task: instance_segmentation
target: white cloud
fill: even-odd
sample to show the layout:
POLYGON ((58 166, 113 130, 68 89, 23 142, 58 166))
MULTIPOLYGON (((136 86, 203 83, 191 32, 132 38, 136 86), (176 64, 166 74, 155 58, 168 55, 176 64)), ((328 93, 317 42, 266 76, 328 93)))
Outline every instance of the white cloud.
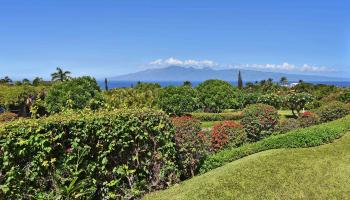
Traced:
POLYGON ((195 60, 191 59, 187 60, 182 60, 171 57, 167 59, 158 59, 153 61, 148 64, 152 66, 164 67, 172 65, 187 67, 195 67, 199 68, 208 67, 214 67, 219 65, 215 62, 210 60, 195 60))
POLYGON ((317 73, 336 72, 337 70, 328 67, 322 66, 316 66, 308 64, 299 65, 291 64, 287 62, 280 64, 233 64, 223 65, 211 60, 193 60, 195 59, 182 60, 171 57, 166 59, 158 59, 153 61, 148 64, 148 66, 155 67, 165 67, 173 65, 185 67, 191 67, 200 68, 209 67, 217 69, 225 69, 229 68, 244 69, 256 70, 265 71, 280 72, 284 72, 313 73, 317 73))
POLYGON ((240 68, 245 69, 260 70, 278 72, 299 72, 316 73, 333 72, 337 71, 335 69, 327 67, 321 66, 317 66, 306 64, 299 66, 285 62, 286 63, 278 64, 247 64, 231 65, 231 68, 240 68))

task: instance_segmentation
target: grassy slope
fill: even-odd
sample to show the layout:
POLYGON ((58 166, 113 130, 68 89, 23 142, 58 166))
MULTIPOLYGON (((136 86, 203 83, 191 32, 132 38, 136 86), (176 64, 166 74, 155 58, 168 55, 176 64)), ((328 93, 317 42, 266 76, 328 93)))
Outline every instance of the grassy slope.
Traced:
POLYGON ((317 147, 309 148, 287 149, 271 150, 255 154, 230 163, 222 167, 213 170, 203 175, 195 177, 167 190, 153 193, 145 197, 145 199, 219 199, 350 199, 350 133, 349 133, 333 143, 317 147))

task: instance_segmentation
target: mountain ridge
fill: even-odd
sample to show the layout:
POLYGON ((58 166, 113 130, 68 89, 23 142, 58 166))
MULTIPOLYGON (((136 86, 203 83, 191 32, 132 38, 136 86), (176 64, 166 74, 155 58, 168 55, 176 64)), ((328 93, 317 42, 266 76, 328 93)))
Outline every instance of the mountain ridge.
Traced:
POLYGON ((263 80, 271 78, 277 81, 284 76, 290 81, 297 81, 301 80, 306 81, 350 81, 350 79, 344 78, 323 76, 313 75, 289 74, 290 73, 273 72, 259 71, 243 69, 218 69, 204 68, 184 67, 173 65, 168 67, 160 68, 156 68, 148 69, 141 71, 118 76, 110 77, 110 80, 117 81, 187 81, 202 81, 210 79, 219 79, 227 81, 231 81, 236 80, 238 75, 238 71, 241 71, 244 82, 250 81, 251 82, 263 80))

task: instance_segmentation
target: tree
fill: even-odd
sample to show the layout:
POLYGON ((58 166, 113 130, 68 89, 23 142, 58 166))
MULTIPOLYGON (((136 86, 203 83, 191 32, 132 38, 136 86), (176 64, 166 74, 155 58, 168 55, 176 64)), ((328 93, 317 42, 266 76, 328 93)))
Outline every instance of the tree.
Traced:
POLYGON ((192 87, 192 83, 189 81, 184 81, 183 84, 183 86, 187 86, 192 87))
POLYGON ((0 79, 0 83, 12 83, 12 80, 7 76, 3 77, 5 78, 0 79))
POLYGON ((196 92, 193 88, 186 86, 171 86, 163 88, 162 88, 159 93, 158 102, 158 106, 168 114, 173 115, 180 116, 186 113, 193 112, 197 107, 198 101, 197 97, 196 92))
POLYGON ((280 83, 281 85, 285 85, 288 84, 288 80, 287 77, 283 76, 282 78, 281 76, 280 83))
POLYGON ((100 101, 102 101, 102 97, 100 94, 100 89, 95 79, 90 77, 85 76, 85 77, 74 78, 68 81, 60 82, 53 85, 48 91, 47 95, 45 99, 45 104, 48 112, 53 113, 57 113, 67 109, 71 109, 76 110, 87 108, 95 109, 100 105, 100 101))
POLYGON ((238 76, 238 88, 241 89, 243 88, 243 83, 241 75, 241 71, 239 71, 238 76))
POLYGON ((25 78, 22 80, 22 84, 26 85, 30 85, 31 83, 29 79, 25 78))
POLYGON ((134 87, 135 89, 144 91, 149 90, 157 90, 161 88, 161 85, 158 83, 153 83, 141 82, 137 82, 136 86, 134 87))
POLYGON ((223 110, 223 109, 227 109, 232 108, 237 105, 238 101, 238 92, 236 88, 229 83, 225 81, 219 80, 208 80, 199 84, 196 88, 198 92, 199 102, 201 103, 201 107, 203 108, 205 112, 219 112, 223 110))
POLYGON ((104 82, 105 84, 105 90, 108 91, 109 90, 108 85, 108 81, 106 77, 104 82))
POLYGON ((52 80, 53 81, 61 81, 61 82, 71 79, 71 77, 69 75, 72 73, 69 71, 65 71, 63 70, 59 67, 57 67, 56 70, 57 71, 51 74, 52 80))
POLYGON ((304 93, 297 93, 289 94, 286 98, 286 104, 289 109, 291 109, 294 116, 298 116, 300 115, 300 111, 305 108, 305 105, 314 101, 315 99, 311 94, 302 92, 304 93))
POLYGON ((39 77, 36 77, 32 82, 33 85, 36 86, 40 85, 43 81, 43 78, 39 77))

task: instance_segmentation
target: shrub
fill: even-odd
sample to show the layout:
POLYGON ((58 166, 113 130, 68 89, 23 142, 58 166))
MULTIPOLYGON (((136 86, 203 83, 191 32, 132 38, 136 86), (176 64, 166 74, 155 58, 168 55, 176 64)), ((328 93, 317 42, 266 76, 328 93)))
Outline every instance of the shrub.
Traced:
POLYGON ((135 87, 136 90, 145 91, 149 90, 153 91, 157 90, 161 88, 161 85, 158 83, 152 83, 142 82, 138 82, 135 87))
POLYGON ((241 112, 229 112, 227 113, 191 113, 191 115, 192 117, 200 120, 201 121, 225 121, 223 120, 231 121, 238 120, 242 119, 243 116, 241 112))
POLYGON ((320 117, 322 122, 332 121, 333 120, 341 118, 349 114, 349 110, 347 106, 343 103, 338 101, 334 101, 324 105, 317 110, 317 113, 320 117))
POLYGON ((17 114, 10 112, 3 112, 5 113, 1 113, 0 116, 0 122, 14 121, 14 120, 18 119, 18 118, 17 114))
POLYGON ((279 95, 273 94, 267 94, 260 96, 258 99, 258 103, 260 103, 272 106, 276 108, 276 109, 280 109, 281 108, 283 104, 283 100, 282 99, 279 95))
POLYGON ((350 90, 346 90, 348 91, 345 91, 340 95, 339 100, 345 103, 350 103, 350 90))
POLYGON ((306 104, 308 104, 314 101, 314 97, 311 95, 307 93, 295 93, 288 95, 286 98, 286 104, 289 109, 291 109, 294 115, 297 116, 301 113, 299 112, 304 109, 306 104))
POLYGON ((174 130, 170 119, 162 112, 147 110, 120 110, 112 112, 104 112, 54 115, 48 118, 21 120, 0 125, 0 140, 5 142, 1 143, 1 155, 0 163, 2 176, 0 182, 2 192, 1 196, 5 199, 40 198, 40 196, 54 196, 56 200, 62 194, 55 194, 62 188, 71 188, 70 194, 74 195, 67 199, 73 199, 80 195, 80 199, 132 199, 138 197, 145 191, 163 188, 177 180, 178 170, 175 163, 176 153, 174 140, 174 130))
POLYGON ((224 121, 214 125, 211 135, 211 139, 210 140, 211 144, 211 148, 213 151, 217 151, 227 147, 236 147, 242 144, 246 141, 247 137, 247 136, 242 125, 238 123, 230 121, 224 121))
POLYGON ((320 118, 317 114, 310 112, 305 112, 301 114, 300 115, 298 119, 298 122, 300 126, 304 128, 307 127, 321 123, 320 122, 320 118))
POLYGON ((198 101, 197 97, 196 92, 193 88, 186 86, 170 86, 161 89, 159 94, 158 101, 158 106, 167 113, 171 115, 181 116, 185 113, 191 112, 198 108, 198 101))
POLYGON ((197 171, 200 162, 203 157, 207 154, 208 148, 208 140, 205 134, 201 130, 200 121, 192 118, 184 116, 186 117, 176 117, 172 119, 172 121, 175 127, 175 140, 177 152, 177 163, 178 163, 182 179, 185 179, 194 176, 197 171))
POLYGON ((219 112, 223 110, 223 109, 227 109, 231 108, 235 105, 237 104, 237 97, 238 93, 237 88, 236 88, 229 83, 225 81, 219 80, 207 80, 197 86, 196 89, 198 92, 199 101, 201 104, 205 112, 219 112))
POLYGON ((347 104, 348 109, 350 112, 350 102, 348 103, 347 104))
POLYGON ((151 90, 145 89, 145 90, 130 88, 116 88, 118 89, 114 89, 104 92, 103 91, 103 96, 105 103, 105 107, 110 110, 117 109, 125 108, 128 109, 134 109, 139 108, 137 109, 146 108, 155 108, 158 96, 158 92, 159 93, 157 89, 151 90))
POLYGON ((238 95, 238 108, 244 108, 248 106, 249 105, 258 103, 258 98, 262 95, 260 94, 255 92, 253 93, 246 93, 246 91, 240 91, 238 95))
POLYGON ((200 173, 204 173, 208 171, 233 161, 252 154, 271 149, 290 148, 312 147, 320 145, 331 142, 344 134, 349 130, 350 126, 350 116, 334 121, 324 124, 322 124, 302 129, 298 129, 284 134, 271 136, 255 143, 249 143, 237 148, 225 149, 217 153, 213 154, 209 156, 204 160, 203 164, 200 168, 200 173))
POLYGON ((288 118, 280 120, 278 124, 276 129, 278 134, 282 133, 286 133, 293 130, 300 128, 300 126, 298 120, 293 118, 288 118))
POLYGON ((254 104, 256 105, 251 105, 244 109, 243 112, 243 117, 241 121, 241 122, 245 129, 248 135, 248 139, 252 141, 256 141, 261 139, 271 134, 275 129, 276 124, 277 126, 279 116, 277 110, 273 107, 268 105, 262 104, 254 104))
POLYGON ((103 99, 100 95, 100 89, 95 79, 88 77, 80 77, 76 78, 66 81, 57 83, 50 88, 45 99, 45 102, 48 112, 53 113, 57 113, 67 109, 79 110, 87 107, 94 109, 99 106, 97 102, 103 99))

